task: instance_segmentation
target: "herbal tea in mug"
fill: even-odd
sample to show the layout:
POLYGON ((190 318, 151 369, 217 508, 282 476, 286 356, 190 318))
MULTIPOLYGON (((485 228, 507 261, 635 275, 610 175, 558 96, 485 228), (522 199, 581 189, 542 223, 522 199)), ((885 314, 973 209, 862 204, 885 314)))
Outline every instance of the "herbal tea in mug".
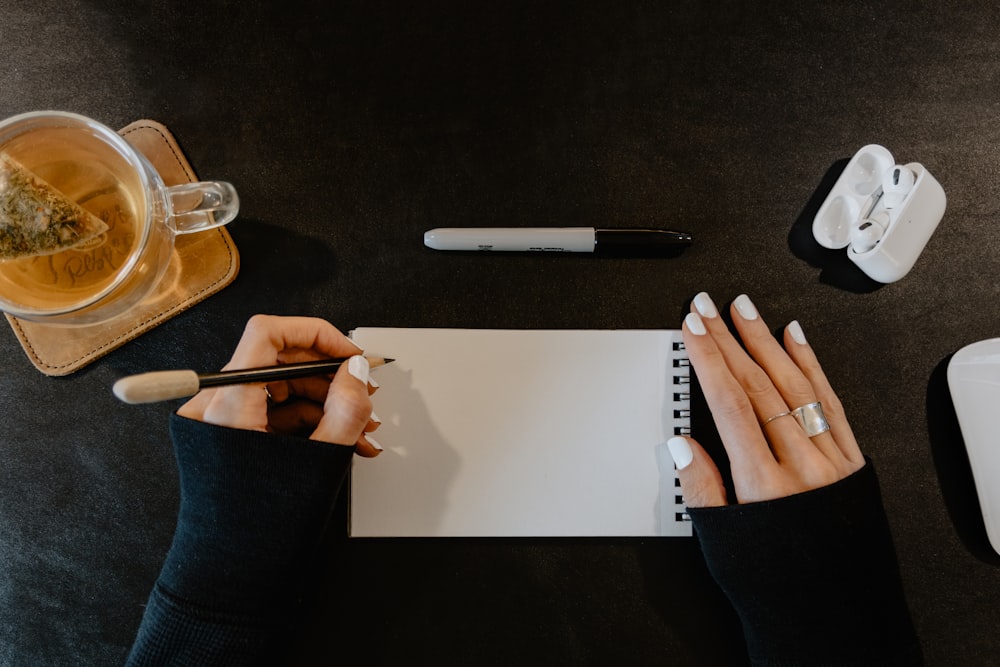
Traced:
POLYGON ((121 315, 147 295, 159 281, 170 262, 175 235, 213 228, 231 222, 238 210, 238 198, 230 183, 206 182, 166 187, 150 163, 113 130, 85 117, 62 112, 35 112, 0 121, 0 309, 21 318, 55 324, 93 324, 121 315))

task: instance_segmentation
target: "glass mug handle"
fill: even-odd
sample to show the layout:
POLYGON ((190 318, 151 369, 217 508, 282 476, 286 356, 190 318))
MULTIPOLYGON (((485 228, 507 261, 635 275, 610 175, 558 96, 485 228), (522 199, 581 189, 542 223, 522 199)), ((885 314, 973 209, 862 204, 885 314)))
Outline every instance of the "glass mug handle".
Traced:
POLYGON ((235 218, 239 209, 239 200, 235 189, 230 183, 222 181, 206 181, 166 187, 166 195, 170 204, 172 221, 177 234, 184 234, 208 230, 227 224, 235 218))

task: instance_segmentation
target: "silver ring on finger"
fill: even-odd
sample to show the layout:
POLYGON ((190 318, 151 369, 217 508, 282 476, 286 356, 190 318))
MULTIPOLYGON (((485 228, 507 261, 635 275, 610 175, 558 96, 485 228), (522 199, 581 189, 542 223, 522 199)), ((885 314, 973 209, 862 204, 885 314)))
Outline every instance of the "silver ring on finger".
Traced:
POLYGON ((775 415, 769 418, 762 422, 762 426, 765 426, 770 423, 782 417, 792 416, 792 412, 786 411, 775 415))
POLYGON ((804 430, 807 436, 811 438, 826 432, 830 430, 830 426, 823 411, 821 403, 817 401, 800 406, 792 410, 791 414, 804 430))

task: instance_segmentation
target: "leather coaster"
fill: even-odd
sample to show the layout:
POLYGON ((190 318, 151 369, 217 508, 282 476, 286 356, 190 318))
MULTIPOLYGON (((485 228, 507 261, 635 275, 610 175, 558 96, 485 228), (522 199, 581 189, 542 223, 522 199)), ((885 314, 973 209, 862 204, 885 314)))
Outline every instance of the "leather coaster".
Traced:
MULTIPOLYGON (((49 376, 67 376, 224 288, 234 280, 239 270, 239 256, 235 245, 225 226, 208 231, 177 236, 171 263, 161 282, 150 295, 131 310, 111 320, 94 325, 70 327, 47 325, 21 319, 4 313, 28 357, 38 370, 49 376)), ((174 138, 162 124, 148 120, 139 120, 118 131, 125 139, 148 158, 168 186, 196 181, 197 177, 174 138)))

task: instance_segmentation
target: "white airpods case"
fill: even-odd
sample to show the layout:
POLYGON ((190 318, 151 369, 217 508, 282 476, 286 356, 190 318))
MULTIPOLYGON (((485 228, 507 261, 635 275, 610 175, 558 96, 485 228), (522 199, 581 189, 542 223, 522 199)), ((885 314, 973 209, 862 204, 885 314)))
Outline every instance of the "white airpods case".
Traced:
POLYGON ((874 280, 884 283, 894 282, 905 276, 911 269, 942 218, 946 204, 946 196, 939 182, 918 162, 902 165, 914 173, 914 184, 899 206, 887 210, 882 200, 884 176, 895 166, 894 158, 885 147, 872 143, 859 150, 851 159, 816 214, 813 224, 813 236, 823 247, 834 249, 847 248, 848 257, 874 280), (870 248, 859 252, 851 243, 851 230, 871 218, 888 219, 881 239, 870 248))

